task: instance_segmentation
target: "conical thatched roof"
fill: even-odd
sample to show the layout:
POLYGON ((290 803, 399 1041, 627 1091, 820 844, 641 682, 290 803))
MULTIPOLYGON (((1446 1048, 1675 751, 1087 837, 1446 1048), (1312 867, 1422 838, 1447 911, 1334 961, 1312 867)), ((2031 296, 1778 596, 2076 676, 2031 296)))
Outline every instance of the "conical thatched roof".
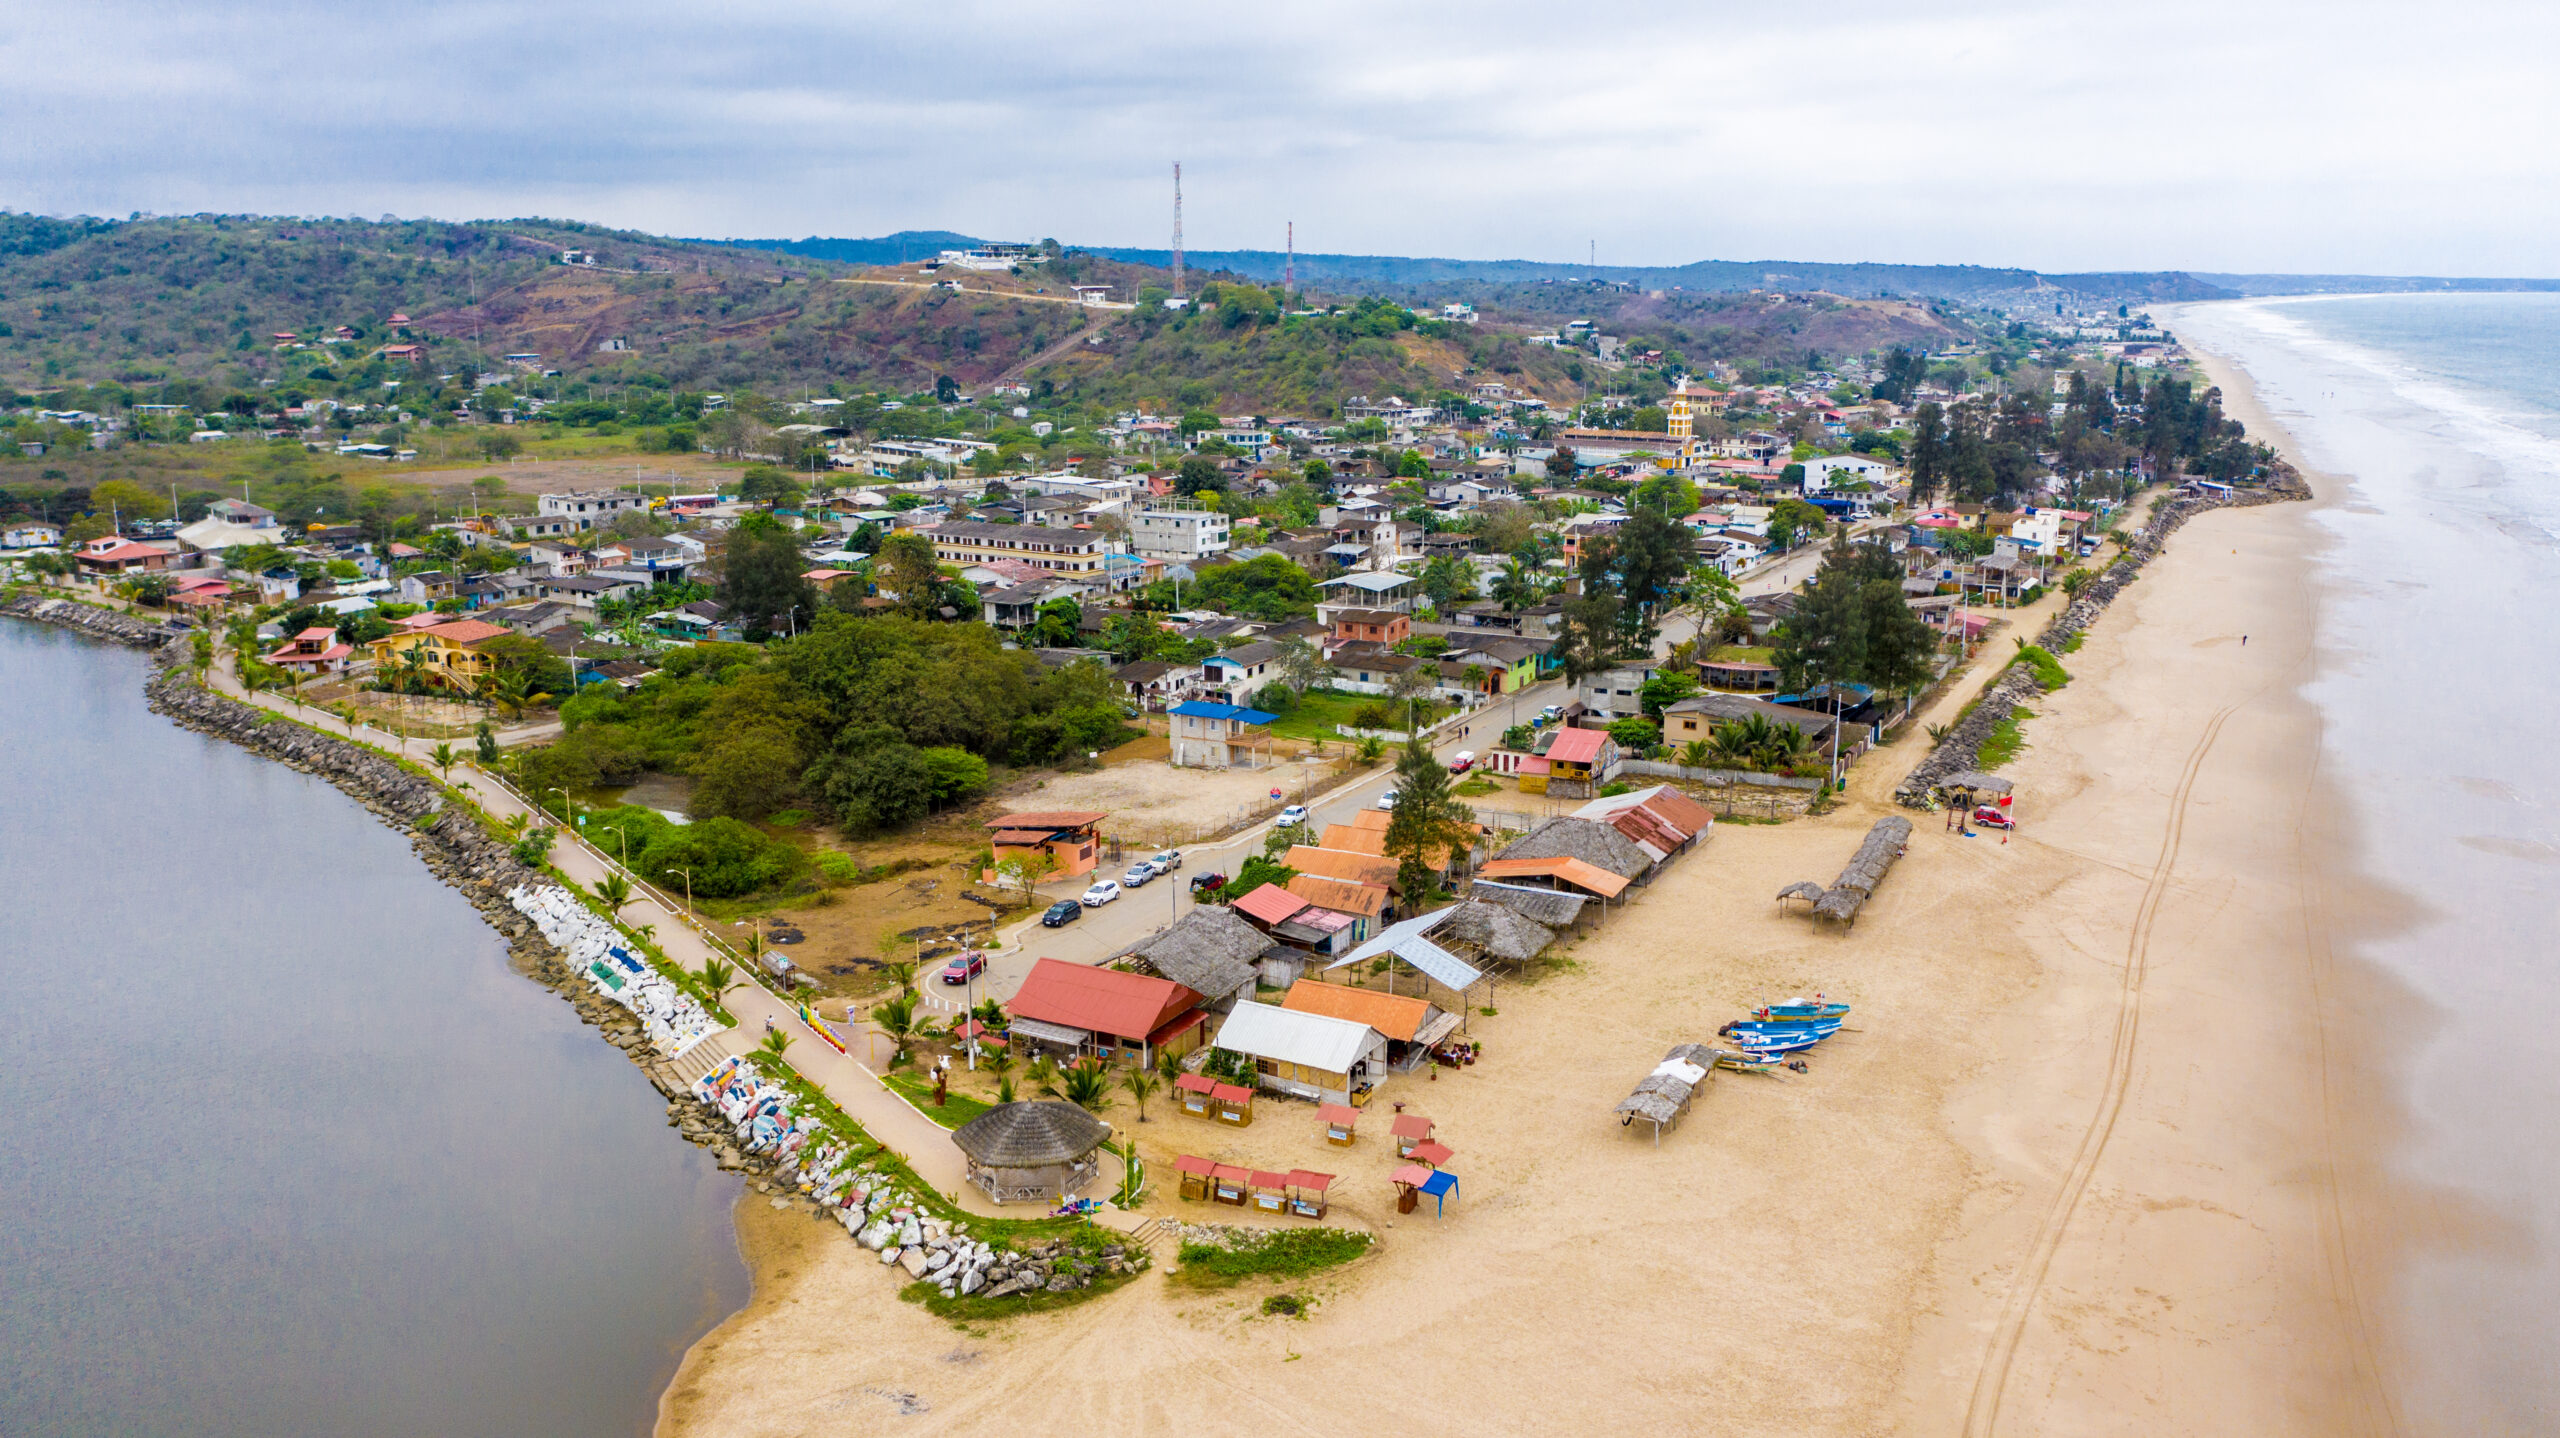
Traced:
POLYGON ((1098 1147, 1108 1136, 1109 1126, 1074 1104, 1054 1101, 1030 1101, 998 1106, 953 1132, 952 1141, 974 1162, 985 1167, 1025 1169, 1077 1162, 1098 1147))

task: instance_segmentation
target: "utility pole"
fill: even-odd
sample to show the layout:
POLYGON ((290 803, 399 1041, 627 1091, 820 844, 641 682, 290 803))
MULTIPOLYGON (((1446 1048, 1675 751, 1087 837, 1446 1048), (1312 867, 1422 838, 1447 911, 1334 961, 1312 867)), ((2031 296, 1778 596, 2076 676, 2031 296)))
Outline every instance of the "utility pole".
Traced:
POLYGON ((1176 299, 1185 298, 1185 263, 1182 224, 1181 162, 1174 162, 1174 217, 1171 264, 1173 293, 1176 299))
POLYGON ((1286 258, 1284 262, 1283 297, 1284 306, 1295 291, 1294 270, 1294 221, 1289 221, 1287 228, 1287 241, 1286 258))

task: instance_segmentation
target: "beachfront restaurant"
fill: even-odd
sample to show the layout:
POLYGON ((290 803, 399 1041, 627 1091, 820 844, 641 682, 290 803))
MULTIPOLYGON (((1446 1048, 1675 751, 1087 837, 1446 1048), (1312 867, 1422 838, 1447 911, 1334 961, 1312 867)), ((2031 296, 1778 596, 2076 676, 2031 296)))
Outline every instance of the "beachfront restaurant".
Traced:
POLYGON ((967 1160, 967 1179, 996 1203, 1026 1202, 1054 1204, 1078 1193, 1099 1174, 1099 1161, 1093 1156, 1109 1136, 1110 1126, 1071 1103, 1033 1100, 994 1107, 952 1133, 952 1140, 967 1160))
POLYGON ((1009 1020, 1008 1037, 1016 1047, 1048 1052, 1068 1064, 1089 1057, 1152 1066, 1162 1050, 1182 1057, 1199 1046, 1210 1018, 1198 992, 1168 979, 1041 958, 1005 1007, 1009 1020))
POLYGON ((1259 1003, 1246 1003, 1229 1015, 1214 1041, 1216 1047, 1254 1059, 1260 1087, 1321 1103, 1363 1104, 1387 1069, 1387 1040, 1368 1024, 1259 1003))
POLYGON ((1458 1029, 1461 1018, 1422 998, 1303 978, 1289 989, 1282 1004, 1285 1009, 1367 1024, 1387 1040, 1388 1067, 1394 1072, 1409 1072, 1427 1059, 1432 1048, 1458 1029))

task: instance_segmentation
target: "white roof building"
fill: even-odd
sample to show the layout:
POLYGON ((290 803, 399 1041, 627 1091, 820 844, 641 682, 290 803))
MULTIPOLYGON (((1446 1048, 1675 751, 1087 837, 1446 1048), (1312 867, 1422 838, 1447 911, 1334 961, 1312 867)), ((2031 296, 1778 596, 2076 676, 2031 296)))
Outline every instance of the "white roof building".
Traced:
POLYGON ((1255 1001, 1237 1004, 1214 1039, 1215 1047, 1255 1058, 1261 1086, 1319 1101, 1349 1102, 1352 1093, 1372 1085, 1387 1073, 1387 1040, 1371 1026, 1354 1021, 1295 1011, 1255 1001))

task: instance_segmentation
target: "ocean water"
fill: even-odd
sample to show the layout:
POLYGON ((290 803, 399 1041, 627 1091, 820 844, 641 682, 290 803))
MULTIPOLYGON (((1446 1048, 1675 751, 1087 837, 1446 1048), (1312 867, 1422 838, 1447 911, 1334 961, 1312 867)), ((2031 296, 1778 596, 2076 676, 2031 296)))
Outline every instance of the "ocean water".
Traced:
POLYGON ((2411 1432, 2476 1434, 2560 1432, 2560 950, 2553 912, 2560 897, 2560 295, 2371 296, 2186 306, 2171 321, 2188 342, 2235 360, 2314 466, 2348 482, 2348 491, 2318 517, 2329 538, 2320 626, 2321 676, 2304 691, 2323 719, 2321 770, 2352 806, 2363 870, 2411 900, 2420 917, 2402 932, 2343 936, 2422 995, 2430 1008, 2386 1041, 2409 1074, 2413 1132, 2391 1162, 2412 1184, 2450 1191, 2449 1220, 2406 1255, 2392 1315, 2396 1405, 2411 1432))
POLYGON ((0 1435, 628 1435, 645 1433, 681 1352, 748 1296, 729 1211, 739 1185, 664 1126, 663 1099, 556 996, 515 974, 479 914, 422 868, 404 838, 325 784, 172 725, 143 708, 144 659, 12 619, 0 626, 0 1090, 0 1435))

